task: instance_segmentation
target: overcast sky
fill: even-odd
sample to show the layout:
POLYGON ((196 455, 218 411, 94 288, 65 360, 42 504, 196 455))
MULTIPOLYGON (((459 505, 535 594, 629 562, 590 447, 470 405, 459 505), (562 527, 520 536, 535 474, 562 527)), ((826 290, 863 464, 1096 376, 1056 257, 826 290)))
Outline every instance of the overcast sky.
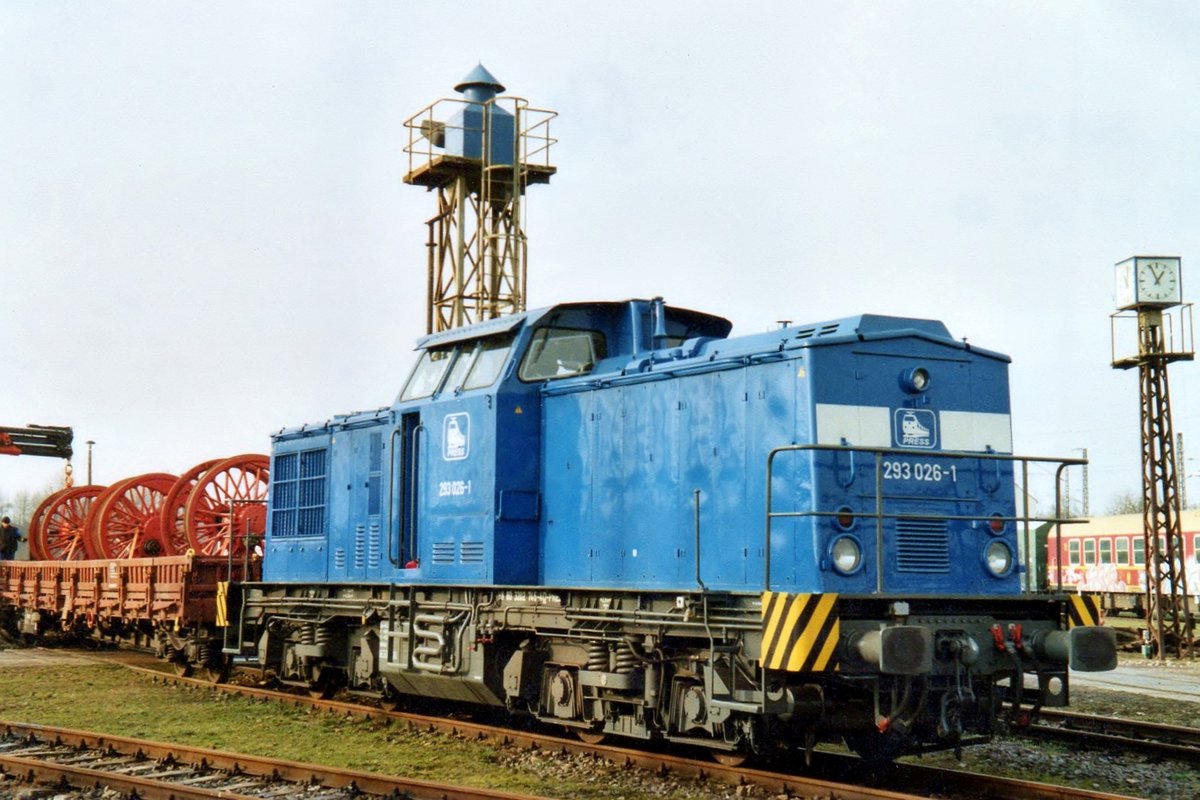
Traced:
MULTIPOLYGON (((779 319, 817 321, 866 312, 938 318, 958 337, 1011 355, 1015 447, 1027 455, 1073 455, 1090 450, 1092 512, 1140 484, 1137 375, 1111 369, 1112 264, 1132 254, 1181 254, 1186 298, 1196 299, 1200 269, 1200 6, 1186 2, 569 3, 3 2, 0 11, 0 425, 73 425, 83 477, 85 440, 95 439, 95 482, 151 471, 181 472, 202 459, 268 449, 273 430, 390 403, 412 360, 412 343, 424 331, 425 221, 434 211, 434 196, 402 183, 406 118, 443 96, 480 61, 514 94, 557 112, 554 182, 531 190, 527 211, 530 307, 562 301, 654 296, 729 317, 738 333, 760 332, 779 319)), ((1175 420, 1200 468, 1200 385, 1195 364, 1170 369, 1175 420)), ((0 457, 0 495, 46 486, 62 474, 55 460, 0 457)))

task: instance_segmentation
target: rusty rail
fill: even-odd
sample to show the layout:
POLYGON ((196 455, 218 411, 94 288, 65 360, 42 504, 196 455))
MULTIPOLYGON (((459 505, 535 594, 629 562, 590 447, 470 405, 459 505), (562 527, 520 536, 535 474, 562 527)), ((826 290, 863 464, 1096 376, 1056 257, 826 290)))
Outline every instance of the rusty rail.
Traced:
POLYGON ((331 767, 55 727, 0 721, 5 733, 0 739, 0 765, 6 773, 31 781, 66 783, 77 786, 106 785, 137 797, 187 800, 207 798, 251 798, 255 790, 272 787, 278 792, 284 785, 295 784, 294 792, 312 800, 325 799, 399 796, 443 800, 515 800, 529 795, 435 783, 431 781, 381 775, 331 767), (311 788, 316 784, 330 791, 315 793, 311 788))

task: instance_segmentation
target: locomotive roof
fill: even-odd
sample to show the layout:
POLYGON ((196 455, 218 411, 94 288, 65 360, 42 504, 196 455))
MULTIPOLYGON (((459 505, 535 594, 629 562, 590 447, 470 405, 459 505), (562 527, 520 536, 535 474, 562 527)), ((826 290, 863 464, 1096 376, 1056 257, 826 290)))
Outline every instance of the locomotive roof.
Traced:
MULTIPOLYGON (((583 301, 557 304, 427 335, 417 341, 416 349, 426 349, 509 332, 525 325, 531 326, 554 313, 573 310, 583 310, 604 314, 625 314, 632 305, 648 306, 652 301, 644 299, 628 299, 621 301, 583 301)), ((690 309, 667 305, 666 310, 673 319, 683 321, 700 330, 709 338, 726 338, 732 329, 732 322, 720 316, 690 309)))

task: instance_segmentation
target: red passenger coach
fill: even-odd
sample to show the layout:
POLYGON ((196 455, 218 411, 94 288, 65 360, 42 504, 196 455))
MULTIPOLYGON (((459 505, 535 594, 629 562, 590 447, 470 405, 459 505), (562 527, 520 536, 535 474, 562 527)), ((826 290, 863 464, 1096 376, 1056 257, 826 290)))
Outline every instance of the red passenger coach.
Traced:
MULTIPOLYGON (((1102 597, 1104 609, 1111 613, 1130 611, 1141 614, 1145 605, 1142 596, 1146 590, 1144 523, 1141 513, 1094 518, 1081 524, 1063 525, 1059 536, 1053 529, 1049 530, 1046 550, 1047 580, 1050 586, 1097 594, 1102 597)), ((1175 543, 1176 551, 1183 553, 1188 592, 1193 595, 1200 593, 1200 510, 1184 510, 1181 516, 1182 538, 1175 543)))

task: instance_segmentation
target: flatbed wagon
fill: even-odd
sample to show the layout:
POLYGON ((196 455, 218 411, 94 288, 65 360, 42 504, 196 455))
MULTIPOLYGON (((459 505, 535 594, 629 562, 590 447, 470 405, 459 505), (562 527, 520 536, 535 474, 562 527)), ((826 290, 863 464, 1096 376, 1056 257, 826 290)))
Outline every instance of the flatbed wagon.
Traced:
POLYGON ((221 668, 222 621, 218 614, 218 595, 230 581, 256 580, 261 573, 258 557, 233 559, 226 556, 187 555, 158 558, 70 561, 0 561, 0 621, 8 630, 31 637, 57 634, 103 638, 153 648, 157 654, 175 663, 180 671, 221 668))

